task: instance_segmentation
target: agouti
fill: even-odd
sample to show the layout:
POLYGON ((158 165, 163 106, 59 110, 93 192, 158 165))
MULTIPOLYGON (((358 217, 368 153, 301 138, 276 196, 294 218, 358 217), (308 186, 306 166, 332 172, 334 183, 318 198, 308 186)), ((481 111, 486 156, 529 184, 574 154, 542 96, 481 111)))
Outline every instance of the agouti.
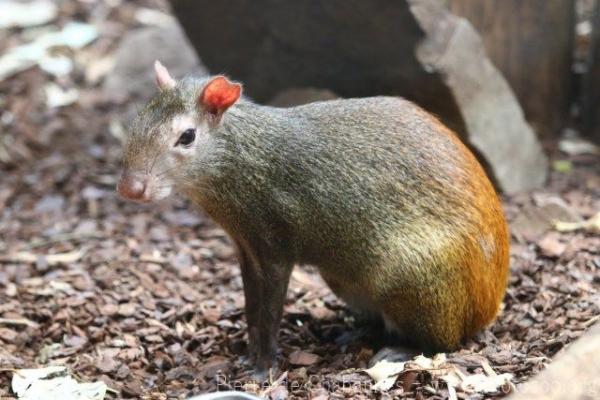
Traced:
POLYGON ((155 68, 159 92, 147 103, 132 126, 124 152, 124 169, 117 189, 124 198, 144 202, 158 200, 176 191, 184 194, 207 213, 230 235, 237 249, 244 284, 250 353, 259 372, 269 368, 276 354, 276 341, 290 274, 295 263, 316 265, 331 289, 353 309, 382 318, 387 328, 398 334, 402 340, 426 351, 452 350, 495 317, 506 288, 509 258, 508 232, 499 198, 478 161, 452 132, 432 116, 406 99, 387 97, 333 100, 284 109, 258 105, 241 96, 242 86, 222 76, 206 78, 185 78, 177 83, 157 61, 155 68))

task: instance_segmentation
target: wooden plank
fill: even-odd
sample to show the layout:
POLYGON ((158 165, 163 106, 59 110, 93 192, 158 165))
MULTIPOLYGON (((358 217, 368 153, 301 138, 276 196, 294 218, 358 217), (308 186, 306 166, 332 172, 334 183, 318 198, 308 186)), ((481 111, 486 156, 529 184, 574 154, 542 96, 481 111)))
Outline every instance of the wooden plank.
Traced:
POLYGON ((596 323, 587 333, 569 347, 550 364, 548 368, 528 382, 524 383, 509 400, 525 400, 538 399, 551 400, 568 399, 575 400, 600 399, 600 393, 600 337, 600 323, 596 323))
POLYGON ((575 17, 574 0, 448 0, 451 11, 468 19, 480 33, 489 57, 507 79, 524 109, 527 120, 537 129, 538 135, 547 137, 558 133, 568 120, 569 108, 573 93, 573 78, 571 70, 575 17))

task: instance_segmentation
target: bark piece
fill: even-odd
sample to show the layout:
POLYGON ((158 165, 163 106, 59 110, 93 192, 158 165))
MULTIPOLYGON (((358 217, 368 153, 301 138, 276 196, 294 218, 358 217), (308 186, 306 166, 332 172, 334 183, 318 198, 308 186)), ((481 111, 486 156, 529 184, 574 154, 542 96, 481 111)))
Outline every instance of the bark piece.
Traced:
POLYGON ((510 0, 492 1, 470 0, 448 0, 450 10, 457 15, 466 18, 477 30, 481 36, 489 58, 497 68, 501 71, 519 100, 528 121, 533 125, 540 136, 548 137, 556 135, 568 119, 573 84, 572 65, 573 40, 575 12, 574 0, 510 0))

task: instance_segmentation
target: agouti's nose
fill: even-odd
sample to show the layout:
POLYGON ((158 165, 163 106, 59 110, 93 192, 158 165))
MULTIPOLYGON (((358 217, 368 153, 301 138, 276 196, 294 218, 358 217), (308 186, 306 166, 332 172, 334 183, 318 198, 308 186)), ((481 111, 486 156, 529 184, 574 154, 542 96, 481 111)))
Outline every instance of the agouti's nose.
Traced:
POLYGON ((120 179, 117 186, 117 190, 120 195, 125 198, 131 200, 139 200, 143 199, 146 188, 146 179, 141 177, 128 174, 123 174, 120 179))

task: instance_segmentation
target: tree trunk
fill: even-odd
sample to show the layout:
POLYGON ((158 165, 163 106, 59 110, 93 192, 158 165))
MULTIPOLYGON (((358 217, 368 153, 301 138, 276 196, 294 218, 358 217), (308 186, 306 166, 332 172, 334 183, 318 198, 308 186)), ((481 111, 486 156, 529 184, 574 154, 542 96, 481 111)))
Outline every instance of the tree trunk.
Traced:
POLYGON ((557 134, 568 119, 569 108, 572 95, 573 82, 571 70, 575 19, 574 0, 448 0, 451 11, 468 19, 479 32, 482 37, 488 56, 507 79, 524 109, 526 118, 534 127, 540 136, 546 137, 557 134))
POLYGON ((586 136, 597 143, 600 143, 600 1, 596 5, 593 21, 593 30, 590 54, 587 73, 583 78, 582 97, 582 109, 583 131, 586 136))

